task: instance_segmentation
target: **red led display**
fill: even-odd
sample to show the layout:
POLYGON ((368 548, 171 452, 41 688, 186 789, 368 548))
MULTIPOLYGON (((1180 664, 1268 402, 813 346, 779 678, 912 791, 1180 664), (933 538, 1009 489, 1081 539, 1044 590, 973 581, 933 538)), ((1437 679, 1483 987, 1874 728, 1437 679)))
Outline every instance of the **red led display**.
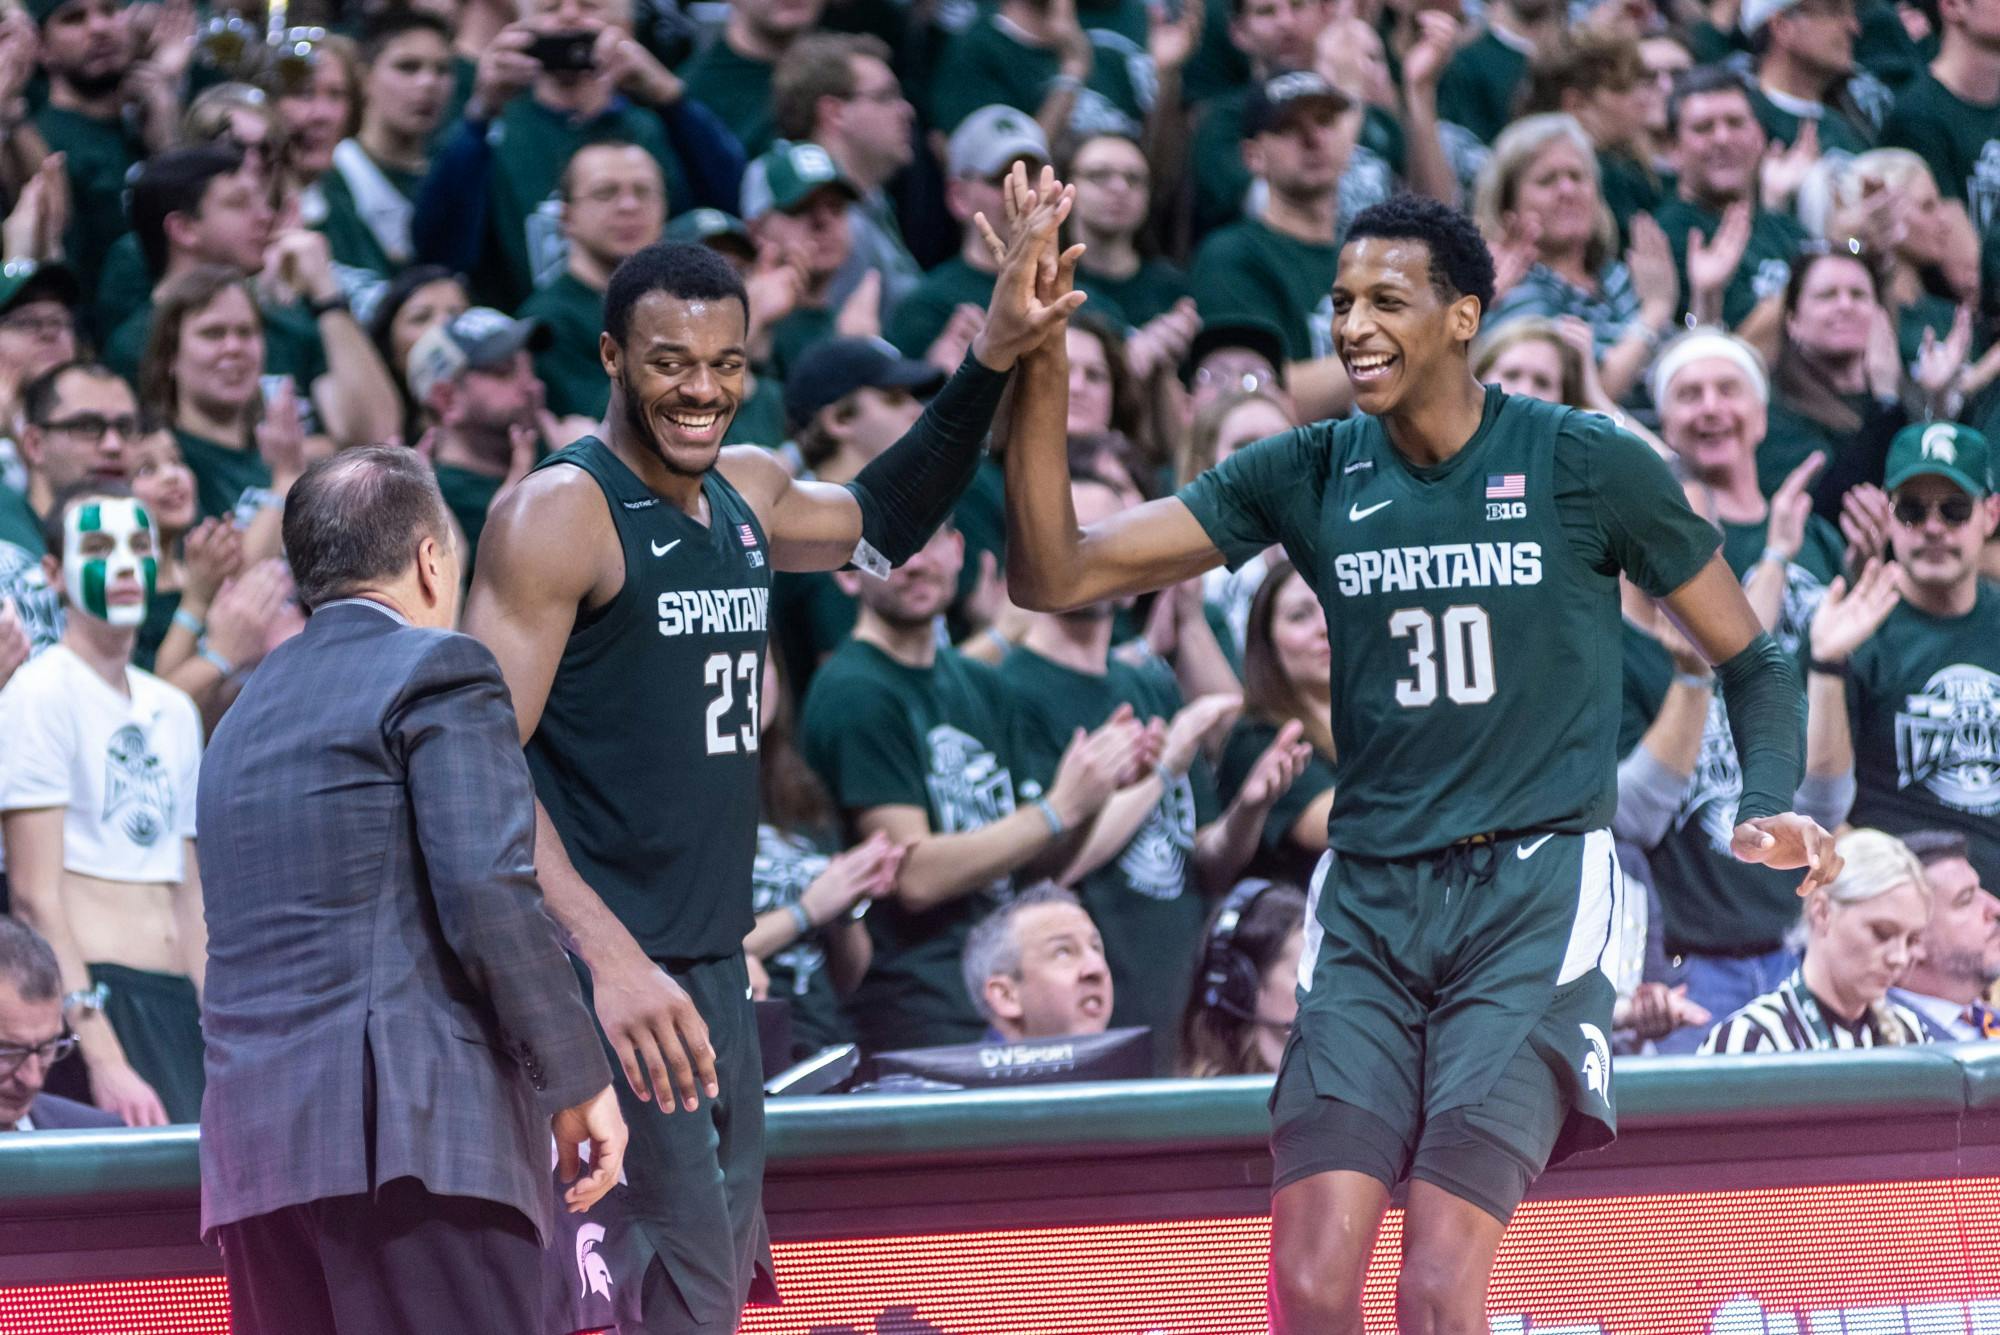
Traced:
MULTIPOLYGON (((2000 1178, 1538 1202, 1522 1207, 1497 1263, 1490 1304, 1493 1335, 1958 1335, 2000 1335, 2000 1178)), ((1263 1333, 1267 1219, 1242 1219, 1010 1230, 782 1244, 774 1249, 786 1304, 748 1313, 743 1335, 1245 1335, 1263 1333)), ((0 1335, 228 1335, 227 1301, 219 1278, 0 1289, 0 1335)), ((1401 1217, 1391 1214, 1371 1268, 1365 1302, 1370 1332, 1390 1332, 1401 1217)))

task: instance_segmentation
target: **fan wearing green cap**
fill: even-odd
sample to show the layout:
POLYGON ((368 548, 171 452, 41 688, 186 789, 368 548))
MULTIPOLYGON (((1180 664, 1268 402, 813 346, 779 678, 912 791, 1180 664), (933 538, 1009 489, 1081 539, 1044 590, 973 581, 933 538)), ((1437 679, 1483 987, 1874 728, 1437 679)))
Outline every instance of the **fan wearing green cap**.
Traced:
POLYGON ((627 256, 661 239, 667 208, 664 176, 652 155, 636 144, 602 143, 583 146, 573 154, 559 182, 563 232, 568 244, 564 271, 520 306, 521 318, 539 322, 554 334, 547 347, 536 355, 535 368, 547 390, 549 410, 559 415, 603 416, 610 390, 596 355, 596 338, 603 325, 604 295, 612 270, 627 256))
POLYGON ((121 0, 32 0, 25 6, 40 32, 40 63, 48 81, 48 99, 33 121, 51 151, 62 152, 71 193, 70 223, 65 235, 65 253, 88 284, 98 271, 110 246, 126 229, 122 195, 128 171, 151 152, 168 147, 179 111, 170 96, 165 107, 134 105, 125 77, 141 54, 121 0), (128 119, 128 108, 141 114, 128 119))
POLYGON ((1990 444, 1979 431, 1949 421, 1907 426, 1891 442, 1884 481, 1893 506, 1888 541, 1893 567, 1872 561, 1850 589, 1836 584, 1812 622, 1808 684, 1812 772, 1852 773, 1856 792, 1849 822, 1897 833, 1946 828, 1966 836, 1970 859, 1986 886, 2000 885, 2000 588, 1981 577, 1981 557, 2000 523, 1990 444))
POLYGON ((782 380, 807 349, 839 332, 862 337, 880 333, 875 304, 857 301, 867 309, 837 309, 832 300, 833 283, 852 252, 849 210, 859 194, 820 145, 782 141, 750 165, 743 186, 743 214, 758 245, 773 247, 803 269, 805 284, 792 311, 773 327, 767 364, 773 375, 782 380))

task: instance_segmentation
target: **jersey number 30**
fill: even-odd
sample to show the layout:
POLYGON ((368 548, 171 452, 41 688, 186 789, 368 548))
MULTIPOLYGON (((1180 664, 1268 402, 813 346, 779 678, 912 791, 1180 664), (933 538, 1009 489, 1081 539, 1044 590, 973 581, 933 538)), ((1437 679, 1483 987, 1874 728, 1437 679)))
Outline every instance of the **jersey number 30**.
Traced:
POLYGON ((1396 703, 1407 708, 1430 707, 1439 695, 1438 662, 1441 638, 1445 695, 1455 704, 1476 705, 1492 700, 1496 690, 1489 614, 1478 605, 1454 605, 1436 615, 1420 607, 1396 610, 1387 623, 1392 638, 1412 640, 1408 655, 1414 676, 1395 681, 1396 703))
POLYGON ((711 654, 704 662, 704 684, 717 692, 706 710, 706 750, 709 755, 736 754, 739 749, 739 735, 743 752, 758 751, 760 701, 757 674, 759 655, 753 651, 746 651, 733 657, 726 653, 711 654), (732 730, 726 729, 722 723, 735 704, 735 683, 740 680, 750 717, 749 723, 732 730))

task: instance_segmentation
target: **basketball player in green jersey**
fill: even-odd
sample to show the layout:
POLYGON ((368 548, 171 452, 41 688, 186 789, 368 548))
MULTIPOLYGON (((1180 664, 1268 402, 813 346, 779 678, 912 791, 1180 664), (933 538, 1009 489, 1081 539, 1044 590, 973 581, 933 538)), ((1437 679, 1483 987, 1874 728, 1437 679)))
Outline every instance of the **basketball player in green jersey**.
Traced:
MULTIPOLYGON (((1348 232, 1333 289, 1334 337, 1362 416, 1315 424, 1249 446, 1171 497, 1078 530, 1061 452, 1039 422, 1025 423, 1007 457, 1009 592, 1025 608, 1057 611, 1172 584, 1281 545, 1324 604, 1332 645, 1333 728, 1341 762, 1326 855, 1313 879, 1297 1024, 1274 1089, 1273 1329, 1291 1335, 1361 1332, 1363 1277, 1392 1187, 1410 1178, 1396 1310, 1404 1332, 1484 1332, 1488 1274, 1507 1221, 1533 1179, 1553 1158, 1609 1141, 1614 1126, 1609 1051, 1621 884, 1610 840, 1620 685, 1618 573, 1662 601, 1718 670, 1745 771, 1734 849, 1745 860, 1809 870, 1808 887, 1829 879, 1839 864, 1826 831, 1785 809, 1802 773, 1803 696, 1796 672, 1759 624, 1704 524, 1656 456, 1605 418, 1483 388, 1469 372, 1468 350, 1492 296, 1492 260, 1470 220, 1444 206, 1403 196, 1361 212, 1348 232)), ((1024 356, 1016 400, 1023 414, 1061 416, 1067 373, 1059 347, 1024 356)), ((1066 290, 1060 268, 1044 297, 1066 290)))
POLYGON ((652 1255, 640 1282, 645 1331, 692 1335, 734 1331, 745 1299, 774 1297, 760 1200, 763 1173, 761 1068, 741 942, 752 925, 751 872, 756 845, 758 709, 771 573, 857 566, 883 573, 921 548, 972 479, 1001 391, 1020 352, 1059 330, 1080 295, 1041 303, 1035 277, 1072 197, 1059 187, 1018 217, 983 328, 964 363, 907 434, 843 487, 793 480, 767 450, 720 445, 745 392, 747 296, 735 269, 703 246, 651 245, 621 263, 608 284, 599 356, 612 388, 601 432, 554 454, 492 509, 465 623, 497 655, 511 692, 539 798, 536 870, 552 913, 569 934, 608 1045, 626 1074, 620 1098, 632 1133, 623 1203, 652 1255))

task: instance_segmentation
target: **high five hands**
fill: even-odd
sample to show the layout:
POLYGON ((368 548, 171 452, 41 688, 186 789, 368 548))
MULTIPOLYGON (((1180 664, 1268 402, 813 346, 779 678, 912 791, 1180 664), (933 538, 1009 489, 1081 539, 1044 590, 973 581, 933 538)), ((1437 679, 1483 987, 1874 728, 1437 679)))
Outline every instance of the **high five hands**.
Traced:
POLYGON ((973 219, 999 271, 984 328, 973 340, 972 351, 982 364, 996 371, 1008 371, 1019 357, 1061 337, 1069 316, 1085 302, 1084 294, 1073 290, 1074 271, 1086 248, 1079 244, 1060 250, 1059 230, 1074 204, 1074 187, 1058 182, 1052 167, 1043 167, 1038 181, 1031 186, 1024 163, 1016 162, 1007 175, 1004 190, 1006 237, 1002 238, 982 212, 973 219))

